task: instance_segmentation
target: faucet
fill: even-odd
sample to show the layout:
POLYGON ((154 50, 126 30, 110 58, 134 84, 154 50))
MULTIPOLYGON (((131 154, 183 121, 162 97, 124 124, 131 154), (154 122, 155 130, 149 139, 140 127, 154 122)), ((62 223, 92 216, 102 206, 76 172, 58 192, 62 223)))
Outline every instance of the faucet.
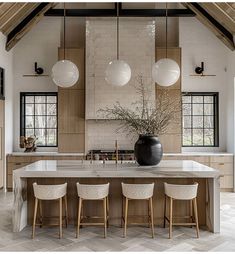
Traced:
POLYGON ((116 161, 116 165, 118 162, 118 140, 115 140, 115 145, 116 155, 116 159, 115 157, 116 161))
POLYGON ((91 150, 90 165, 91 163, 92 165, 93 157, 93 150, 91 150))

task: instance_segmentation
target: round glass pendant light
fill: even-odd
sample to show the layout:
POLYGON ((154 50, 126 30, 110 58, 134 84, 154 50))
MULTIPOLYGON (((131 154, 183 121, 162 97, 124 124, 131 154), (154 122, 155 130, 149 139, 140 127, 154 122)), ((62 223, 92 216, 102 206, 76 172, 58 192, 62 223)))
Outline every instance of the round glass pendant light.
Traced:
POLYGON ((77 67, 72 61, 66 60, 65 59, 65 30, 66 32, 65 25, 65 18, 66 14, 65 3, 64 4, 64 48, 64 52, 63 50, 64 55, 64 59, 57 62, 55 64, 52 68, 52 74, 51 74, 53 82, 58 86, 66 88, 69 87, 73 86, 78 80, 79 78, 79 71, 77 67))
POLYGON ((168 87, 166 86, 170 86, 176 83, 178 80, 180 76, 180 68, 177 62, 167 57, 167 21, 168 13, 167 2, 166 4, 166 58, 163 58, 157 61, 152 67, 152 77, 153 79, 158 85, 168 87))
POLYGON ((161 86, 170 86, 176 83, 180 76, 180 69, 178 64, 174 60, 167 58, 162 58, 155 63, 152 68, 152 76, 155 82, 161 86))
POLYGON ((105 80, 110 84, 116 86, 122 86, 126 85, 129 81, 131 77, 131 71, 130 67, 125 61, 119 60, 114 60, 110 62, 105 72, 105 80))
POLYGON ((129 65, 125 61, 121 60, 119 60, 119 3, 117 3, 117 60, 112 60, 114 61, 109 62, 108 66, 105 72, 105 79, 108 84, 119 87, 123 86, 127 84, 131 78, 131 69, 129 65))
POLYGON ((77 66, 72 62, 68 60, 62 60, 60 61, 59 61, 53 66, 52 71, 52 78, 55 84, 61 87, 70 87, 72 86, 78 81, 79 77, 79 72, 77 66))

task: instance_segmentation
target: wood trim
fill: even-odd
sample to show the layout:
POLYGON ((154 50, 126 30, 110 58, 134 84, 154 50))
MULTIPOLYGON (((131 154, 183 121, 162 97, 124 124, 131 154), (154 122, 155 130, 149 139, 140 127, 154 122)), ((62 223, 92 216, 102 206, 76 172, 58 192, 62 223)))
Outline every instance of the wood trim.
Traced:
POLYGON ((28 16, 9 33, 7 37, 6 50, 8 51, 15 46, 15 45, 26 33, 30 31, 32 27, 40 21, 43 17, 45 12, 55 4, 52 3, 42 3, 34 9, 28 16))
POLYGON ((203 24, 215 34, 227 47, 233 51, 235 48, 233 41, 233 35, 216 20, 207 12, 197 3, 183 3, 184 6, 191 9, 193 11, 197 14, 196 17, 199 21, 203 24))
POLYGON ((3 34, 7 35, 30 13, 40 4, 38 3, 27 3, 18 10, 10 17, 6 23, 1 25, 1 30, 3 34))
MULTIPOLYGON (((230 16, 224 9, 220 7, 219 3, 200 3, 201 6, 211 15, 227 29, 232 33, 235 33, 235 21, 233 17, 232 19, 232 15, 230 16)), ((235 13, 235 11, 233 12, 235 13)), ((235 14, 233 15, 235 16, 235 14)))

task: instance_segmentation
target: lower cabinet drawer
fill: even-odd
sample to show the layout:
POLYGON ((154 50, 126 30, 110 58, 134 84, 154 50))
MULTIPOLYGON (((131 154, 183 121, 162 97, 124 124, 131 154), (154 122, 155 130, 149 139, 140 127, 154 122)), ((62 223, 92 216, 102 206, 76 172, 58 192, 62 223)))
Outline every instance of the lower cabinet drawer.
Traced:
POLYGON ((224 189, 229 188, 233 188, 233 175, 225 175, 221 177, 220 180, 220 188, 226 188, 224 189))

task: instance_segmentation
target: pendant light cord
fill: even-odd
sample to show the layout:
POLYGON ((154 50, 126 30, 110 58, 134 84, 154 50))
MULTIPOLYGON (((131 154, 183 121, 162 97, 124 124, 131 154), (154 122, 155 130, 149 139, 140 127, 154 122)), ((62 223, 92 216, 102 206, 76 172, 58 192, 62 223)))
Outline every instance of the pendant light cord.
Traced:
POLYGON ((64 37, 63 35, 64 39, 63 37, 64 41, 64 61, 65 59, 65 47, 66 49, 65 44, 65 37, 66 39, 65 34, 66 29, 65 26, 65 20, 66 12, 65 5, 65 1, 64 3, 64 18, 63 23, 64 37))
POLYGON ((119 60, 119 3, 117 3, 117 60, 119 60))
POLYGON ((168 42, 168 4, 166 1, 166 59, 168 56, 167 52, 168 42))

